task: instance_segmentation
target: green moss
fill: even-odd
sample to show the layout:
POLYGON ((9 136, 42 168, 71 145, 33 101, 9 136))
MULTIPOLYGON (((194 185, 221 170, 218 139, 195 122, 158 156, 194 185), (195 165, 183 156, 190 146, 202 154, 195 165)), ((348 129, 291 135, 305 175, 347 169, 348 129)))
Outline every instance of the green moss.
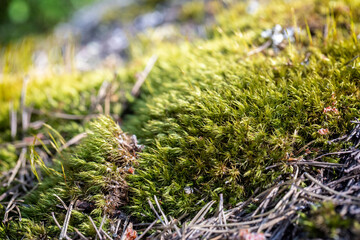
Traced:
MULTIPOLYGON (((73 228, 76 227, 85 234, 90 236, 94 235, 94 230, 86 214, 90 214, 98 224, 105 213, 108 217, 118 216, 120 207, 125 205, 128 201, 128 187, 125 178, 128 173, 127 168, 136 165, 136 146, 134 142, 120 130, 117 124, 107 117, 101 117, 96 121, 92 122, 86 138, 72 153, 63 154, 61 160, 65 170, 65 176, 62 175, 61 167, 59 161, 55 161, 54 169, 58 172, 44 178, 44 179, 34 191, 24 198, 25 205, 21 207, 22 217, 22 221, 14 220, 9 222, 2 226, 3 230, 8 237, 15 239, 19 236, 25 235, 31 239, 38 238, 43 235, 54 237, 59 234, 59 230, 56 226, 51 216, 51 212, 56 212, 54 213, 61 225, 65 217, 66 211, 56 206, 61 204, 55 194, 61 198, 68 204, 72 200, 78 200, 73 212, 69 228, 69 232, 73 232, 73 228)), ((0 214, 4 214, 4 209, 0 209, 0 214)))
MULTIPOLYGON (((259 54, 248 57, 247 53, 254 48, 253 43, 263 44, 266 40, 260 37, 260 33, 267 28, 279 24, 285 27, 293 26, 291 6, 298 17, 302 15, 309 1, 293 1, 289 4, 278 0, 276 5, 263 6, 255 15, 246 14, 243 10, 245 6, 241 4, 224 13, 220 25, 214 28, 218 33, 213 35, 213 39, 180 45, 175 47, 164 46, 156 49, 159 59, 148 78, 141 99, 133 107, 134 115, 124 122, 125 129, 136 134, 147 147, 141 156, 138 173, 129 179, 133 192, 132 198, 133 204, 127 207, 139 217, 151 217, 152 211, 142 203, 156 195, 160 198, 166 211, 173 215, 177 216, 184 212, 193 212, 202 207, 200 203, 215 199, 219 193, 223 193, 228 203, 232 204, 245 199, 258 187, 263 188, 281 174, 290 171, 285 165, 282 171, 264 170, 267 166, 284 161, 287 155, 295 152, 308 142, 316 140, 312 150, 328 148, 325 140, 344 133, 351 128, 349 121, 358 116, 360 107, 358 100, 359 96, 359 61, 352 62, 355 67, 344 66, 359 50, 359 45, 354 43, 351 30, 338 26, 333 28, 331 36, 324 37, 317 34, 317 29, 311 26, 312 38, 306 35, 306 31, 301 32, 294 43, 287 44, 283 50, 277 53, 271 48, 259 54), (333 104, 336 97, 339 114, 323 113, 324 108, 333 104), (322 128, 329 129, 330 135, 322 136, 317 132, 322 128), (185 194, 185 187, 193 188, 194 194, 185 194), (307 53, 312 54, 308 63, 303 62, 307 53)), ((316 9, 311 10, 318 18, 326 20, 327 16, 322 10, 332 7, 324 0, 324 5, 320 10, 316 9)), ((305 19, 297 19, 296 25, 301 26, 305 19)), ((339 0, 338 5, 346 7, 347 3, 339 0)), ((359 1, 352 1, 353 6, 358 5, 359 1)), ((341 16, 346 19, 346 11, 341 16)))

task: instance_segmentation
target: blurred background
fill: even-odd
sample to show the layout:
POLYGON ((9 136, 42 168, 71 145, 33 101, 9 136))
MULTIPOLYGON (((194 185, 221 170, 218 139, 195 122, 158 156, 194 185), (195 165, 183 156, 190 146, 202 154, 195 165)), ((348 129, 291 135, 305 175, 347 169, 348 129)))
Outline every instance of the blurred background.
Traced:
POLYGON ((28 34, 41 33, 48 31, 58 23, 66 20, 75 10, 93 2, 93 0, 54 0, 50 1, 44 0, 2 0, 0 10, 0 41, 4 43, 18 38, 28 34))
MULTIPOLYGON (((189 0, 172 1, 168 0, 54 0, 2 0, 0 11, 0 46, 7 46, 12 43, 16 43, 24 40, 28 37, 52 37, 57 40, 64 40, 74 46, 73 53, 77 69, 87 71, 96 67, 107 58, 110 65, 117 65, 129 59, 129 40, 141 33, 156 28, 160 38, 171 38, 175 40, 179 38, 188 40, 206 37, 205 24, 211 23, 216 12, 231 1, 189 0)), ((41 62, 45 62, 45 55, 41 53, 41 62)), ((58 42, 56 46, 64 45, 64 42, 58 42)))
POLYGON ((2 0, 0 10, 0 42, 7 42, 28 34, 41 33, 49 31, 57 24, 65 21, 77 10, 85 6, 89 6, 95 2, 101 3, 97 5, 111 5, 116 8, 122 5, 138 4, 138 7, 149 8, 166 1, 162 0, 147 0, 139 1, 131 0, 113 1, 105 0, 101 1, 95 0, 50 0, 52 1, 44 0, 2 0))

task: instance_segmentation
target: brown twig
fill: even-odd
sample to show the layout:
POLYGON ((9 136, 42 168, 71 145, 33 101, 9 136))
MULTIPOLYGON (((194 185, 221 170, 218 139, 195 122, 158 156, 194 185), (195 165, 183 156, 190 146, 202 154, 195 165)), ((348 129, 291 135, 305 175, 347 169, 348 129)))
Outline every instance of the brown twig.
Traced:
POLYGON ((88 238, 87 238, 76 228, 74 228, 75 231, 82 240, 88 240, 88 238))
MULTIPOLYGON (((33 141, 26 140, 22 141, 17 141, 8 143, 0 144, 0 148, 5 147, 9 145, 11 145, 17 149, 19 148, 23 148, 31 146, 38 146, 43 144, 37 140, 34 144, 33 141)), ((47 140, 42 140, 42 141, 45 145, 50 144, 50 140, 45 139, 47 140)))
POLYGON ((35 109, 33 109, 33 113, 40 115, 44 115, 51 118, 55 118, 69 120, 81 120, 95 118, 99 116, 99 114, 81 115, 77 115, 69 114, 58 112, 45 112, 41 110, 35 109))
POLYGON ((9 187, 12 182, 17 174, 20 168, 23 163, 23 161, 25 161, 26 148, 23 148, 21 152, 18 160, 15 167, 13 168, 12 173, 8 181, 7 186, 9 187))
POLYGON ((307 178, 315 183, 324 189, 336 195, 341 196, 345 198, 351 199, 359 202, 358 204, 360 204, 360 199, 359 197, 356 197, 345 194, 332 189, 327 186, 323 184, 319 181, 317 180, 309 174, 305 172, 304 174, 307 178))
POLYGON ((88 217, 92 225, 96 232, 96 233, 100 240, 102 240, 103 239, 100 233, 93 220, 91 217, 91 216, 88 215, 88 217))
POLYGON ((156 220, 152 222, 141 235, 136 238, 135 240, 139 240, 145 236, 148 231, 152 229, 152 227, 156 224, 157 220, 156 220))
POLYGON ((267 41, 262 45, 254 49, 249 52, 248 52, 247 56, 249 56, 262 52, 271 46, 272 42, 273 41, 269 40, 267 41))
POLYGON ((148 62, 143 72, 140 73, 138 78, 134 86, 131 91, 132 96, 137 97, 139 96, 141 87, 145 81, 148 75, 151 71, 155 64, 158 58, 158 56, 157 55, 153 55, 148 62))
POLYGON ((87 136, 87 133, 81 133, 77 135, 72 138, 63 145, 60 147, 59 151, 62 151, 72 145, 76 144, 80 141, 87 136))
MULTIPOLYGON (((54 212, 51 212, 52 217, 55 223, 60 230, 62 230, 62 228, 58 221, 57 220, 54 214, 54 212)), ((64 236, 67 240, 71 240, 71 238, 66 235, 64 236)))
POLYGON ((64 238, 66 238, 67 231, 71 215, 73 207, 75 201, 73 200, 72 200, 69 205, 67 211, 63 225, 63 228, 62 226, 60 236, 59 238, 60 240, 64 238))
POLYGON ((26 93, 28 81, 29 81, 29 77, 25 77, 23 80, 22 91, 21 89, 20 105, 20 109, 22 113, 22 130, 25 132, 28 128, 30 120, 30 117, 28 111, 25 106, 26 93))
POLYGON ((57 194, 53 194, 53 196, 55 196, 62 204, 65 210, 68 211, 68 207, 67 206, 64 202, 57 194))
POLYGON ((10 122, 11 136, 13 140, 16 136, 17 130, 17 114, 14 108, 14 105, 12 101, 11 100, 9 108, 10 110, 9 109, 10 115, 10 122))
POLYGON ((154 207, 151 201, 150 200, 149 198, 148 200, 148 204, 149 202, 150 207, 155 214, 156 216, 165 227, 166 225, 163 221, 158 213, 154 207))

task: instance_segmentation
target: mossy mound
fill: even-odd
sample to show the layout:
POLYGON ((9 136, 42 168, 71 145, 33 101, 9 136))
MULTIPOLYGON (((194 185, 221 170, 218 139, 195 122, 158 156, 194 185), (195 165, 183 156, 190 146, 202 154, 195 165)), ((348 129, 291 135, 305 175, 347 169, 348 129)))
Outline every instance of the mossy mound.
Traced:
POLYGON ((159 60, 146 81, 142 98, 133 107, 134 115, 124 123, 125 130, 136 134, 147 147, 141 156, 136 174, 129 179, 134 194, 129 209, 138 216, 152 217, 151 209, 142 203, 155 195, 160 198, 166 211, 176 216, 186 212, 193 212, 210 199, 217 199, 218 193, 223 193, 227 203, 232 205, 247 198, 258 188, 264 188, 283 173, 291 171, 285 164, 282 170, 265 170, 268 166, 286 161, 291 157, 301 159, 304 153, 296 153, 307 143, 315 141, 309 150, 314 153, 328 149, 327 139, 344 133, 351 128, 350 121, 359 116, 360 103, 359 62, 355 57, 360 50, 354 27, 359 25, 354 16, 360 14, 355 10, 360 1, 339 1, 333 2, 321 1, 321 7, 313 6, 310 1, 294 1, 288 2, 276 1, 259 9, 255 15, 247 14, 245 4, 236 5, 220 17, 220 25, 214 28, 213 39, 157 50, 159 60), (301 18, 305 12, 329 24, 313 27, 314 21, 301 18), (261 25, 274 27, 278 23, 280 30, 274 30, 272 38, 260 34, 266 29, 261 25), (294 34, 294 40, 287 38, 285 32, 302 25, 306 27, 294 34), (284 32, 282 43, 277 45, 274 38, 276 31, 284 32), (268 40, 270 45, 256 53, 257 46, 264 46, 268 40), (324 27, 329 28, 326 37, 322 33, 324 27), (340 10, 335 13, 331 10, 334 6, 340 10), (331 111, 323 110, 331 106, 331 111))

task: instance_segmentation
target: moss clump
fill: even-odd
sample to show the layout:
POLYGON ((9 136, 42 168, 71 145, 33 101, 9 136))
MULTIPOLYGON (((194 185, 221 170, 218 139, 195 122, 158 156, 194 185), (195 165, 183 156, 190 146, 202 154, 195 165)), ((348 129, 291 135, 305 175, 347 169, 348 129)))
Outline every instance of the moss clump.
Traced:
MULTIPOLYGON (((72 200, 77 200, 72 214, 69 228, 69 232, 73 232, 75 226, 82 232, 87 235, 96 235, 86 214, 90 214, 95 220, 100 222, 103 215, 107 215, 110 218, 114 216, 118 216, 120 207, 125 205, 128 201, 128 186, 125 179, 129 172, 129 168, 136 165, 137 152, 139 149, 134 140, 123 133, 116 123, 107 117, 101 117, 96 121, 92 122, 86 138, 73 152, 63 155, 62 161, 65 171, 65 176, 61 174, 61 168, 57 163, 54 168, 58 170, 59 174, 53 174, 44 178, 35 191, 24 198, 25 205, 21 207, 22 221, 13 220, 2 226, 2 232, 12 239, 15 239, 24 235, 30 239, 39 238, 42 236, 54 237, 59 234, 59 230, 56 226, 51 216, 51 212, 56 212, 54 213, 61 225, 66 215, 66 210, 57 207, 60 203, 55 194, 62 198, 67 204, 72 200)), ((0 214, 3 214, 4 209, 0 209, 0 214)))
MULTIPOLYGON (((255 48, 252 44, 259 46, 268 40, 260 36, 266 28, 259 24, 265 18, 269 27, 279 24, 284 28, 301 26, 305 19, 296 19, 304 14, 305 8, 311 1, 293 1, 289 3, 276 0, 277 4, 264 6, 271 15, 265 15, 261 8, 256 15, 239 14, 234 10, 224 13, 222 20, 227 16, 234 16, 235 23, 224 22, 215 28, 216 33, 210 40, 170 47, 166 45, 156 50, 159 56, 158 62, 148 77, 141 100, 134 105, 133 110, 135 114, 124 123, 126 130, 135 133, 147 147, 139 161, 140 165, 136 175, 131 176, 130 183, 133 189, 132 204, 128 208, 139 217, 150 217, 153 212, 143 203, 154 195, 160 198, 166 211, 173 215, 177 216, 184 212, 194 212, 201 206, 201 202, 217 198, 218 193, 223 193, 227 203, 233 204, 246 198, 258 187, 263 188, 274 181, 282 173, 292 171, 284 165, 282 171, 266 170, 269 165, 285 161, 287 155, 295 154, 305 144, 315 140, 310 150, 314 153, 320 149, 326 150, 328 137, 343 134, 351 127, 349 121, 358 116, 360 107, 359 60, 348 63, 360 49, 353 36, 356 32, 336 25, 336 19, 330 18, 330 31, 327 36, 319 35, 317 28, 304 29, 298 32, 294 42, 284 39, 282 48, 276 49, 269 47, 261 53, 248 56, 249 51, 255 48), (331 105, 339 111, 324 113, 324 109, 331 105), (318 134, 321 128, 328 129, 331 134, 325 135, 318 134), (194 191, 189 194, 184 190, 190 188, 194 191), (232 24, 230 29, 227 23, 232 24)), ((332 9, 328 1, 321 1, 325 5, 319 10, 314 7, 309 10, 321 19, 327 19, 324 9, 332 9)), ((344 2, 335 2, 349 11, 354 5, 359 5, 360 1, 344 2)), ((245 5, 241 4, 234 9, 244 9, 245 5)), ((354 26, 359 26, 359 22, 353 22, 354 26)), ((346 18, 345 12, 341 14, 342 18, 346 18)))
POLYGON ((337 239, 353 239, 360 235, 360 225, 359 221, 351 217, 346 217, 342 216, 336 211, 336 207, 330 202, 325 202, 319 206, 313 206, 309 214, 308 215, 302 214, 300 221, 300 225, 304 228, 307 238, 337 239))

